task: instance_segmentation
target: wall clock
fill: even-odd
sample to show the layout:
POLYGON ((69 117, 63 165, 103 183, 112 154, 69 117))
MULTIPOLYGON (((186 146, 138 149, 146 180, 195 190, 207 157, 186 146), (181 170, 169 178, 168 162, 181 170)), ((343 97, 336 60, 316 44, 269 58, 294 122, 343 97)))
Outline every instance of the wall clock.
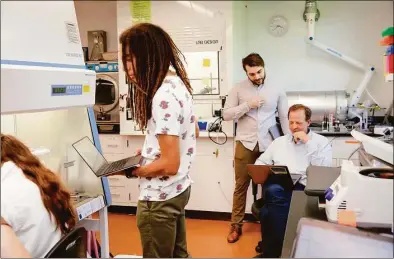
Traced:
POLYGON ((278 37, 282 36, 286 34, 288 30, 289 24, 286 18, 282 16, 278 15, 274 15, 269 21, 269 23, 268 30, 270 34, 276 37, 278 37))

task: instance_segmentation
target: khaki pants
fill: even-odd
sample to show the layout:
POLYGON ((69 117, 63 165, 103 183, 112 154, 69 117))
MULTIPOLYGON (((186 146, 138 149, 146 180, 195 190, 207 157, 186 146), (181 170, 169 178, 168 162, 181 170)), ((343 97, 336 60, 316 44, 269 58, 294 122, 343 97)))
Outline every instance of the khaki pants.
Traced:
POLYGON ((189 200, 191 186, 181 194, 167 201, 139 201, 137 209, 137 224, 140 233, 144 258, 185 258, 190 257, 187 250, 185 216, 185 207, 189 200))
POLYGON ((245 212, 247 194, 248 188, 250 184, 251 179, 248 173, 247 164, 254 164, 257 159, 261 154, 259 151, 258 143, 252 152, 245 147, 240 141, 236 141, 235 154, 234 160, 235 172, 235 188, 233 196, 233 204, 231 221, 232 225, 237 225, 242 228, 242 222, 244 218, 245 212))

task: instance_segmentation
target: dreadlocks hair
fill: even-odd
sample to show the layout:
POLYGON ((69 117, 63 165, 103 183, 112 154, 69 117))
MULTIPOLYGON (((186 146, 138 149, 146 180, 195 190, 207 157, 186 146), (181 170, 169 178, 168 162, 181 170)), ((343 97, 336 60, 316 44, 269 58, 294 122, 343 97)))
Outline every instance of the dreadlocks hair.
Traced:
POLYGON ((184 66, 180 57, 185 61, 184 56, 167 33, 161 27, 148 23, 139 23, 124 31, 121 35, 119 39, 121 46, 123 66, 127 76, 127 81, 129 85, 129 106, 131 114, 131 119, 137 123, 141 130, 146 129, 148 120, 152 117, 152 103, 154 95, 162 84, 169 70, 170 66, 175 70, 176 74, 183 82, 190 94, 192 94, 192 89, 184 66), (131 82, 129 73, 127 63, 131 64, 134 72, 135 79, 131 82))

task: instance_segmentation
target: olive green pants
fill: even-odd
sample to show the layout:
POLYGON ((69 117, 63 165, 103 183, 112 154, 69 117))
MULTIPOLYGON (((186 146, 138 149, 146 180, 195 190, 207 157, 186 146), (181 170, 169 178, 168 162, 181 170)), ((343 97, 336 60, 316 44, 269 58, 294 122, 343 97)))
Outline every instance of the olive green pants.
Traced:
POLYGON ((255 147, 253 151, 246 148, 244 146, 240 141, 236 141, 235 154, 234 158, 235 184, 235 188, 233 196, 233 201, 231 223, 237 226, 242 227, 245 214, 247 193, 250 183, 251 179, 248 172, 247 168, 247 164, 254 164, 258 157, 262 154, 259 150, 258 143, 255 147))
POLYGON ((144 258, 186 258, 190 256, 187 250, 185 215, 185 207, 189 201, 191 188, 191 186, 181 194, 169 200, 163 201, 139 201, 137 208, 137 224, 140 234, 142 245, 144 258))

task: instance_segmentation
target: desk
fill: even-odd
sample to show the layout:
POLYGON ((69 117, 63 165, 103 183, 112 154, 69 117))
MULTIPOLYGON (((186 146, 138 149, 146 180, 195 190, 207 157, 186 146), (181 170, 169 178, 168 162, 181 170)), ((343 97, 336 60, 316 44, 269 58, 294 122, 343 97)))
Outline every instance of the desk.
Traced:
MULTIPOLYGON (((292 195, 284 240, 281 258, 289 258, 292 250, 294 240, 296 236, 296 232, 299 220, 303 217, 306 217, 319 220, 327 220, 326 214, 324 209, 319 209, 318 205, 319 199, 317 196, 308 196, 302 191, 294 191, 292 195)), ((307 168, 308 181, 307 188, 314 190, 325 190, 336 180, 340 173, 340 168, 332 168, 313 166, 307 168)))
POLYGON ((320 210, 318 207, 318 197, 308 196, 302 191, 294 191, 292 195, 291 203, 289 213, 286 229, 282 251, 281 258, 289 258, 292 250, 294 240, 296 236, 296 232, 299 220, 303 217, 306 217, 321 220, 327 220, 325 210, 320 210))

